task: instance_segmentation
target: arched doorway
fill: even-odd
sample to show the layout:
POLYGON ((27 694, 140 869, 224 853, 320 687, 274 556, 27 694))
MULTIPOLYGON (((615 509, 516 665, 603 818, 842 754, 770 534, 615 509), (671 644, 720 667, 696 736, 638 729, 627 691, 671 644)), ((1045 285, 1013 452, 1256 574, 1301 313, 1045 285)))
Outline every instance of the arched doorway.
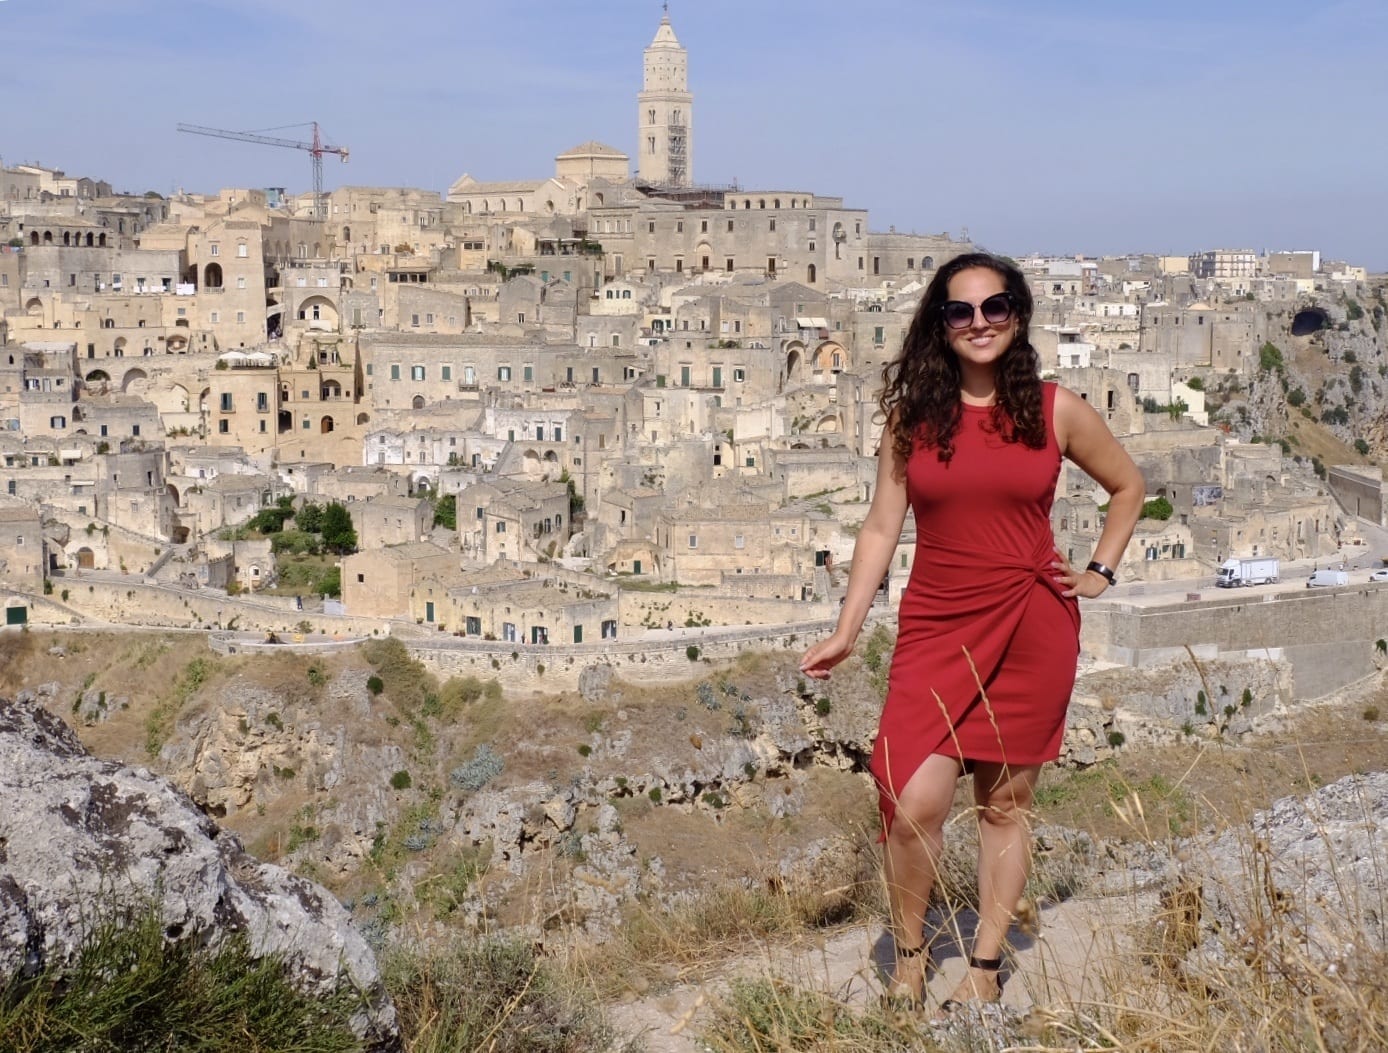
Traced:
POLYGON ((334 431, 334 422, 332 416, 323 416, 320 421, 320 434, 327 434, 334 431))

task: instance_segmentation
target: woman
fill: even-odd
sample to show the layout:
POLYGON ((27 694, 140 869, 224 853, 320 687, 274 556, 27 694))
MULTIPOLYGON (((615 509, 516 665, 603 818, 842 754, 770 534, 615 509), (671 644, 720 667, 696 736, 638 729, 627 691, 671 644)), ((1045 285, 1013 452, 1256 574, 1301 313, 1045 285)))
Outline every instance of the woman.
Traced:
POLYGON ((1004 941, 1029 871, 1028 815, 1041 764, 1058 756, 1078 657, 1079 597, 1099 597, 1108 587, 1144 504, 1144 477, 1092 407, 1076 394, 1039 379, 1039 359, 1027 337, 1033 302, 1022 273, 1008 261, 977 252, 955 258, 938 270, 914 318, 899 356, 885 368, 880 406, 886 420, 872 505, 857 538, 846 595, 834 634, 806 651, 799 668, 818 680, 850 654, 898 543, 908 506, 914 511, 917 538, 912 572, 898 611, 898 638, 871 768, 879 788, 889 905, 896 952, 890 991, 920 999, 930 959, 923 929, 956 780, 971 771, 980 825, 978 872, 979 916, 968 971, 942 1012, 963 1000, 997 1000, 1004 941), (1075 570, 1055 545, 1048 518, 1063 456, 1071 459, 1111 495, 1105 524, 1087 569, 1075 570))

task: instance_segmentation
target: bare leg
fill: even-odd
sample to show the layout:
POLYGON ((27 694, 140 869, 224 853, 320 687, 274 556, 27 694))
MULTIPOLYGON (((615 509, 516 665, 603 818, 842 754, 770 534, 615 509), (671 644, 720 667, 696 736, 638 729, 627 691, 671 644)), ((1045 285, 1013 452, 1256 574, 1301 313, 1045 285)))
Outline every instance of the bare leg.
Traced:
MULTIPOLYGON (((979 820, 979 861, 978 865, 979 921, 971 957, 982 960, 999 958, 1030 870, 1030 837, 1029 818, 1040 765, 1016 766, 980 762, 974 766, 974 788, 979 820)), ((952 997, 957 1000, 996 1000, 1000 994, 997 971, 971 968, 952 997)))
MULTIPOLYGON (((922 946, 925 914, 936 877, 943 840, 943 827, 949 813, 961 767, 957 759, 933 754, 924 761, 904 787, 898 799, 894 818, 884 844, 884 865, 893 934, 898 951, 913 951, 922 946)), ((918 997, 922 991, 928 962, 925 955, 897 956, 890 989, 918 997)))

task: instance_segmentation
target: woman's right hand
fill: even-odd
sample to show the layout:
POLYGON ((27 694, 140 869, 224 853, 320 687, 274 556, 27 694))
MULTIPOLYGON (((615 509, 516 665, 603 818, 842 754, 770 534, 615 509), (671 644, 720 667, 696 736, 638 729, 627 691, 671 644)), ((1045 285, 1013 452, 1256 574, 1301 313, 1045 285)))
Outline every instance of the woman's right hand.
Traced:
POLYGON ((799 665, 800 671, 811 678, 819 680, 827 680, 833 667, 849 656, 852 652, 855 640, 852 636, 836 631, 828 638, 811 646, 803 655, 799 665))

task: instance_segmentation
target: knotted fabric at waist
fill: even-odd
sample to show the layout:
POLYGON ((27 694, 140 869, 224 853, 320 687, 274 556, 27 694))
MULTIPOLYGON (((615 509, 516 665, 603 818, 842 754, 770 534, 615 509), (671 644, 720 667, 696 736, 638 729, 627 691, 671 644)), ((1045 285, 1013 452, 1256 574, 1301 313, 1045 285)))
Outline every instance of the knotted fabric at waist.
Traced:
POLYGON ((970 610, 978 599, 994 604, 1000 598, 1039 579, 1059 595, 1062 588, 1054 579, 1055 544, 1049 529, 1039 532, 1031 552, 1010 551, 963 542, 958 537, 942 538, 918 529, 911 575, 913 587, 907 589, 907 595, 931 594, 936 601, 970 610))

